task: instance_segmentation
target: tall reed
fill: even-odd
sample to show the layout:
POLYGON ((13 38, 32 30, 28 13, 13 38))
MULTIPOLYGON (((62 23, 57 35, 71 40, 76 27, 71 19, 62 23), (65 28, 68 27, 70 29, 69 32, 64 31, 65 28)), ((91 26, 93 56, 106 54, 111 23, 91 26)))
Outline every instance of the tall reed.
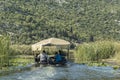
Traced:
POLYGON ((8 37, 0 36, 0 67, 4 66, 9 65, 9 52, 10 38, 8 37))
POLYGON ((115 50, 114 43, 111 41, 97 41, 99 42, 87 43, 81 44, 76 48, 75 55, 75 62, 79 63, 83 62, 94 61, 100 61, 101 59, 105 59, 109 58, 115 54, 115 50))
POLYGON ((114 57, 113 58, 115 61, 116 59, 116 62, 120 63, 120 42, 115 42, 115 48, 116 52, 114 57))

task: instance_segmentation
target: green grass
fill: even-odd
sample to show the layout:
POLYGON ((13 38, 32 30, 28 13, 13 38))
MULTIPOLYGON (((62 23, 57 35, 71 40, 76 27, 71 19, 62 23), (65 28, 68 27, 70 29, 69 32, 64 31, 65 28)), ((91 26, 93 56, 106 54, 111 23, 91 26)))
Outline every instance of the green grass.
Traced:
POLYGON ((14 55, 32 55, 31 46, 32 45, 19 45, 15 44, 17 45, 12 45, 10 46, 11 50, 11 53, 14 55))
POLYGON ((17 66, 22 65, 20 66, 24 66, 34 61, 33 57, 31 57, 33 58, 29 57, 29 60, 26 55, 31 54, 32 54, 32 52, 29 45, 10 45, 10 38, 7 36, 8 37, 0 36, 0 69, 7 69, 8 66, 12 65, 17 66), (24 56, 17 56, 15 55, 19 55, 17 54, 22 55, 24 54, 24 56))
POLYGON ((10 61, 10 65, 15 66, 27 66, 25 65, 30 64, 34 62, 34 58, 21 58, 23 57, 19 58, 21 57, 15 57, 17 58, 12 58, 10 61))
POLYGON ((115 45, 115 55, 111 58, 113 59, 118 63, 120 63, 120 42, 116 42, 114 43, 115 45))
POLYGON ((97 63, 99 62, 88 62, 87 65, 90 66, 109 66, 109 64, 102 62, 97 63))
POLYGON ((9 55, 10 48, 9 50, 10 42, 10 38, 9 37, 1 36, 0 37, 0 67, 4 66, 9 65, 9 57, 10 53, 9 55))
POLYGON ((87 43, 79 44, 81 45, 77 47, 75 51, 75 62, 79 63, 83 63, 84 61, 84 63, 92 61, 98 61, 96 62, 103 60, 101 59, 106 59, 111 57, 114 56, 115 52, 115 47, 113 42, 111 41, 97 41, 99 42, 87 43))

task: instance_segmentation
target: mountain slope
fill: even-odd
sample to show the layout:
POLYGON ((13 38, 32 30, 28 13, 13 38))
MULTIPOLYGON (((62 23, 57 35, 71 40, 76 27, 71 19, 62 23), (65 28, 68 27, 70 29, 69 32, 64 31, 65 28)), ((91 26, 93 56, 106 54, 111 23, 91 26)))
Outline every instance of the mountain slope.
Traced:
POLYGON ((115 40, 120 40, 120 22, 119 24, 120 18, 120 1, 118 0, 69 0, 21 0, 23 1, 15 0, 1 0, 0 3, 0 34, 10 34, 14 43, 25 44, 29 44, 34 43, 42 39, 52 37, 57 37, 65 39, 70 41, 77 42, 100 40, 110 39, 115 40))

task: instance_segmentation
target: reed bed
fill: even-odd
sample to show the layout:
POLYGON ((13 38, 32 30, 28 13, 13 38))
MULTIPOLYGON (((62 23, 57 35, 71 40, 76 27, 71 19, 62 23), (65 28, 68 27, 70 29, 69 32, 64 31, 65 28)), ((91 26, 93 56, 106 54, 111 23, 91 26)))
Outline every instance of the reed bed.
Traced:
POLYGON ((115 48, 116 52, 113 58, 117 63, 120 63, 120 42, 115 42, 115 48))
POLYGON ((9 52, 10 48, 9 50, 10 42, 10 38, 8 37, 0 36, 0 68, 4 66, 10 65, 9 64, 9 52))
POLYGON ((116 52, 114 42, 112 41, 96 41, 98 42, 89 43, 85 43, 81 44, 76 48, 74 56, 75 56, 75 62, 79 63, 83 63, 84 61, 84 63, 92 61, 92 62, 97 61, 97 62, 103 60, 101 59, 106 59, 111 57, 114 56, 115 52, 116 52))
POLYGON ((17 55, 33 55, 31 48, 31 45, 19 45, 15 44, 17 45, 12 45, 10 46, 11 52, 11 54, 16 56, 17 55))

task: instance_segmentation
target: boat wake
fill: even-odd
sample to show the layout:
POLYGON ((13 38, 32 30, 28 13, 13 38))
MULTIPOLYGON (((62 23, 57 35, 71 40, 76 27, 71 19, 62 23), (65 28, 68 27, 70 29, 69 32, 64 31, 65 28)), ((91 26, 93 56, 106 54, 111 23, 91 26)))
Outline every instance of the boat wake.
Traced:
POLYGON ((86 65, 81 65, 72 63, 68 63, 67 66, 62 67, 50 66, 40 66, 29 71, 19 72, 21 73, 16 73, 9 75, 0 77, 0 80, 118 80, 120 79, 119 75, 120 77, 120 70, 115 70, 111 67, 107 66, 109 67, 90 67, 86 65))

